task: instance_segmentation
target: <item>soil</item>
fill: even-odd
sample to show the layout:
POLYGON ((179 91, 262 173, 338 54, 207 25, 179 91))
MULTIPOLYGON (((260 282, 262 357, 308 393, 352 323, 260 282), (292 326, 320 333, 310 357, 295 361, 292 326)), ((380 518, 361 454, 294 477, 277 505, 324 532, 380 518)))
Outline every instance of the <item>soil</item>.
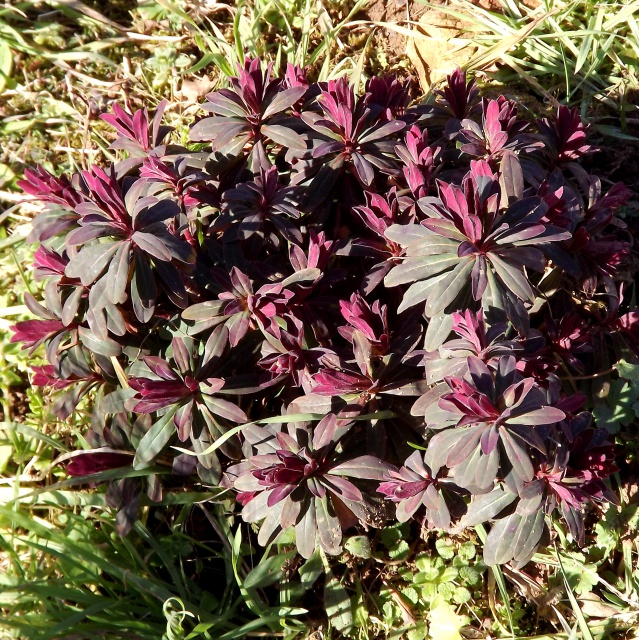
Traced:
MULTIPOLYGON (((404 27, 409 27, 409 23, 419 22, 420 18, 427 13, 432 13, 437 23, 443 18, 448 21, 450 20, 446 15, 432 8, 433 5, 445 5, 447 0, 430 0, 429 6, 412 0, 373 0, 363 13, 363 18, 376 22, 396 23, 404 27)), ((376 32, 376 43, 387 55, 388 59, 395 62, 405 57, 406 53, 407 37, 390 29, 386 29, 376 32)), ((473 0, 473 4, 482 8, 494 11, 499 11, 501 7, 500 0, 473 0)))
POLYGON ((8 397, 11 412, 11 416, 5 416, 1 406, 0 409, 0 421, 5 421, 9 420, 22 421, 29 411, 29 400, 26 394, 27 385, 25 381, 22 385, 14 387, 9 390, 8 397))
POLYGON ((639 196, 639 142, 624 140, 618 140, 608 137, 601 140, 598 145, 599 150, 581 162, 586 169, 613 183, 621 182, 625 184, 639 196))
MULTIPOLYGON (((367 6, 365 18, 374 22, 381 22, 398 23, 405 27, 408 21, 417 22, 421 16, 428 11, 428 7, 420 3, 409 0, 374 0, 367 6)), ((389 55, 389 60, 397 60, 405 55, 407 37, 390 30, 380 30, 377 34, 377 41, 389 55)))
POLYGON ((131 11, 137 7, 136 0, 105 0, 86 0, 86 4, 109 19, 121 25, 127 25, 131 23, 131 11))

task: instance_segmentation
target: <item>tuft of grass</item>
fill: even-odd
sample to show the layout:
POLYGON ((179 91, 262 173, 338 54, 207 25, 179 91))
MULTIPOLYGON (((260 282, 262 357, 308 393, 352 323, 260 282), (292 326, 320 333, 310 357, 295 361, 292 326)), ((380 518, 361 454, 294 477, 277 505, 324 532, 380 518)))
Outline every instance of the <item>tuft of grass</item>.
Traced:
POLYGON ((506 84, 522 79, 528 82, 532 91, 539 93, 547 99, 578 107, 585 118, 598 102, 618 113, 624 131, 629 118, 638 111, 628 98, 639 89, 637 66, 639 59, 639 0, 543 0, 533 9, 521 0, 500 0, 502 11, 490 11, 477 6, 469 0, 451 0, 450 6, 437 8, 464 21, 473 40, 480 49, 467 64, 468 69, 488 69, 491 76, 506 84))
POLYGON ((138 12, 142 19, 166 20, 178 31, 185 31, 197 49, 199 58, 184 74, 209 73, 213 70, 224 78, 236 74, 237 65, 248 55, 273 63, 276 70, 283 70, 287 63, 310 68, 314 76, 322 79, 355 67, 357 63, 354 55, 349 55, 349 48, 341 38, 343 33, 349 30, 354 22, 354 18, 366 5, 368 0, 338 3, 330 10, 326 3, 309 0, 240 0, 233 5, 215 5, 215 11, 186 11, 179 2, 149 0, 140 5, 138 12))
POLYGON ((269 619, 261 620, 259 626, 241 615, 241 601, 235 597, 233 583, 218 579, 211 581, 211 589, 204 588, 205 583, 195 565, 208 566, 210 571, 224 571, 223 553, 197 541, 176 527, 163 535, 155 535, 140 521, 129 536, 121 538, 115 533, 113 519, 99 505, 100 499, 74 508, 52 501, 34 505, 0 506, 0 523, 3 533, 0 543, 5 567, 0 579, 1 588, 0 603, 0 633, 2 637, 39 640, 59 638, 130 638, 147 640, 221 637, 230 639, 244 637, 245 625, 268 630, 269 619), (222 568, 215 569, 218 558, 222 568))

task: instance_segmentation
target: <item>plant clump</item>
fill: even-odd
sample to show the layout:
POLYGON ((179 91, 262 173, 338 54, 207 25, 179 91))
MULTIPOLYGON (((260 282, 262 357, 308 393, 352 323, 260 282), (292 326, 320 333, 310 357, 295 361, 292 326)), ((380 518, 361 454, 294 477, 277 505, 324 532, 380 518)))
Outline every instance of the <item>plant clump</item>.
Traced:
MULTIPOLYGON (((39 243, 33 273, 43 285, 42 303, 29 295, 25 302, 38 319, 17 323, 13 339, 32 350, 44 344, 48 364, 36 370, 33 383, 58 390, 57 412, 66 418, 88 393, 94 416, 87 440, 97 451, 76 456, 68 472, 81 474, 128 465, 147 471, 145 488, 152 501, 163 495, 157 467, 171 467, 174 482, 226 487, 236 496, 235 517, 260 526, 256 541, 265 546, 290 529, 300 554, 308 559, 318 547, 331 556, 341 553, 343 531, 365 533, 390 521, 418 520, 426 529, 454 530, 486 523, 490 528, 483 551, 485 563, 524 565, 551 535, 553 519, 562 519, 577 542, 583 542, 585 511, 594 503, 616 500, 605 481, 616 469, 606 426, 593 422, 593 379, 637 348, 639 322, 622 269, 633 243, 618 212, 630 195, 622 184, 606 190, 577 163, 590 150, 581 118, 566 107, 536 123, 520 118, 512 100, 481 98, 475 83, 456 70, 431 104, 410 104, 407 85, 395 77, 370 79, 359 95, 345 78, 311 84, 302 69, 290 67, 280 79, 256 60, 247 60, 226 89, 207 94, 203 116, 191 128, 191 146, 177 145, 162 120, 165 103, 130 114, 118 106, 102 118, 115 129, 119 162, 56 178, 40 167, 27 170, 21 188, 47 205, 34 221, 31 241, 39 243)), ((123 535, 135 521, 143 480, 126 477, 110 497, 123 535)))

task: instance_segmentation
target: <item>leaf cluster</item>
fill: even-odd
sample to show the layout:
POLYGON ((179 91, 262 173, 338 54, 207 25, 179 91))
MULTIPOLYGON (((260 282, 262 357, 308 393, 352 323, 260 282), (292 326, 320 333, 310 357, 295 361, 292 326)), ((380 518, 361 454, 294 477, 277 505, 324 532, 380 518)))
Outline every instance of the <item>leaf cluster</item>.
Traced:
MULTIPOLYGON (((79 474, 132 464, 135 470, 170 468, 173 482, 220 485, 237 492, 237 516, 260 527, 256 540, 264 546, 293 530, 300 555, 340 554, 344 532, 354 528, 361 536, 390 520, 417 520, 427 528, 445 529, 491 523, 483 557, 487 564, 525 564, 550 533, 547 524, 562 516, 576 541, 582 541, 585 509, 593 503, 615 500, 605 481, 617 469, 606 429, 593 426, 587 387, 581 396, 574 381, 606 370, 604 364, 637 351, 639 318, 623 271, 633 240, 616 212, 631 194, 620 184, 606 191, 577 161, 590 150, 581 118, 565 107, 539 122, 526 122, 507 98, 480 99, 474 82, 458 69, 430 104, 410 104, 408 85, 395 77, 372 78, 359 94, 345 78, 312 84, 302 69, 289 66, 282 78, 248 58, 226 88, 209 94, 186 145, 175 144, 162 120, 164 104, 130 113, 119 107, 102 118, 116 130, 117 162, 67 176, 53 176, 40 167, 28 170, 19 186, 46 204, 29 238, 38 244, 33 274, 44 286, 44 300, 25 299, 36 318, 15 324, 13 340, 32 350, 44 344, 48 365, 36 369, 34 383, 66 392, 59 414, 67 417, 89 391, 95 399, 89 442, 96 450, 76 457, 67 470, 79 474)), ((117 511, 120 534, 132 528, 144 488, 151 501, 162 499, 160 476, 149 470, 144 484, 131 476, 110 487, 107 500, 117 511)))

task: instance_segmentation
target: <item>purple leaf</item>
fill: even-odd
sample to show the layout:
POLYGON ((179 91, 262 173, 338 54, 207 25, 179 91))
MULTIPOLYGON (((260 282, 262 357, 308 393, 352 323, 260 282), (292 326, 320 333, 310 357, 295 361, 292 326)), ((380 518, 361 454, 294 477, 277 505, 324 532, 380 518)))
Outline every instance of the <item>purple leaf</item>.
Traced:
POLYGON ((328 490, 347 500, 359 501, 363 501, 363 497, 361 492, 355 485, 341 477, 336 475, 326 474, 321 481, 328 490))
POLYGON ((330 475, 338 475, 364 479, 377 480, 381 480, 384 473, 389 469, 389 464, 373 456, 365 455, 332 467, 326 472, 330 475))
POLYGON ((171 254, 159 238, 158 238, 148 233, 137 231, 131 236, 131 240, 144 252, 162 261, 169 262, 171 259, 171 254))
POLYGON ((261 130, 264 136, 276 143, 287 149, 306 150, 306 144, 301 136, 291 129, 280 125, 262 125, 261 130))

